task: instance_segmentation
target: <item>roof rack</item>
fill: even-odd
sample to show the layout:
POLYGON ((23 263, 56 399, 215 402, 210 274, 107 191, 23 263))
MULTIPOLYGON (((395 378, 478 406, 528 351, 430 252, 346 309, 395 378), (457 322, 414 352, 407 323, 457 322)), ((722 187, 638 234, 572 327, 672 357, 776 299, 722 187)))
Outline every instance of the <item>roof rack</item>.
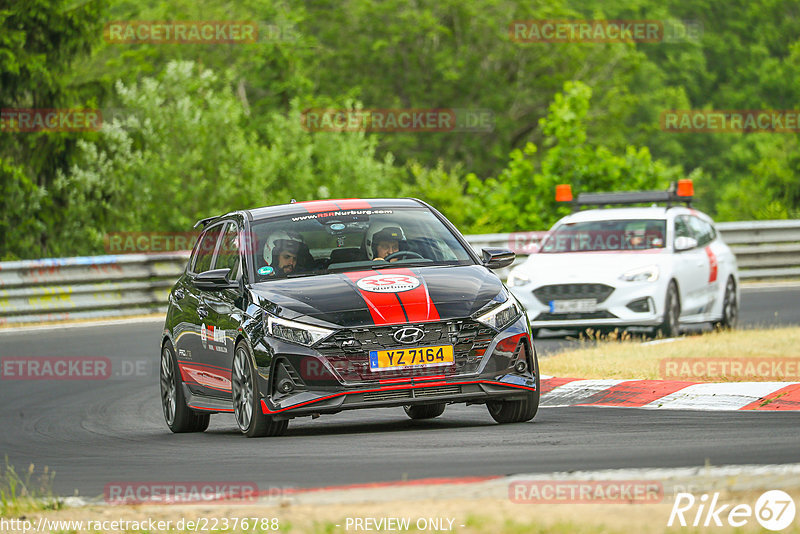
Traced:
POLYGON ((690 178, 671 183, 669 189, 665 191, 643 191, 588 193, 580 193, 575 201, 573 199, 570 185, 563 184, 556 186, 556 201, 561 202, 570 202, 574 211, 577 211, 583 207, 588 206, 627 205, 650 203, 665 203, 667 208, 671 208, 673 203, 684 204, 690 208, 693 197, 693 184, 690 178))

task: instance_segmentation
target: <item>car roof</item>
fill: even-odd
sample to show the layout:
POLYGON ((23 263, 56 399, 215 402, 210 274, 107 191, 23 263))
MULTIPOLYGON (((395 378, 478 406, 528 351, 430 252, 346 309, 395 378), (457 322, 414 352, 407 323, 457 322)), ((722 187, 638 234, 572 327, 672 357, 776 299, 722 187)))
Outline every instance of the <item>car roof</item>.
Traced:
POLYGON ((367 210, 414 207, 428 207, 424 202, 413 198, 390 198, 360 199, 351 198, 347 199, 336 199, 296 202, 237 211, 208 217, 197 221, 193 228, 204 228, 221 219, 230 217, 236 214, 242 215, 253 221, 263 220, 278 216, 305 215, 335 211, 367 210))
POLYGON ((639 207, 619 208, 597 209, 584 210, 573 213, 561 219, 560 223, 568 223, 603 220, 653 219, 662 219, 667 220, 677 215, 686 214, 700 214, 695 210, 679 206, 668 207, 662 206, 654 206, 650 207, 639 207))
POLYGON ((304 215, 340 211, 385 209, 392 208, 427 207, 424 203, 416 199, 410 198, 388 198, 352 199, 334 199, 298 202, 257 208, 245 211, 254 220, 271 218, 276 216, 297 215, 304 215))

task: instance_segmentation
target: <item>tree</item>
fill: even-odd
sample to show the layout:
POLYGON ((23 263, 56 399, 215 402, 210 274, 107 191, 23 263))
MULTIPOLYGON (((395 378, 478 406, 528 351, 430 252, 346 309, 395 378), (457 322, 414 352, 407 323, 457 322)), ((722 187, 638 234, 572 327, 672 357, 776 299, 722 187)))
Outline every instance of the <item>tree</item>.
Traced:
POLYGON ((133 85, 115 84, 122 115, 106 123, 97 142, 80 141, 81 160, 68 171, 60 174, 55 189, 68 200, 64 225, 57 230, 66 244, 63 254, 100 252, 105 231, 187 231, 199 218, 257 206, 328 197, 393 195, 394 190, 383 190, 397 179, 390 157, 381 162, 374 158, 375 143, 362 134, 317 134, 303 130, 299 103, 293 103, 288 114, 274 111, 265 118, 265 130, 271 132, 269 144, 262 143, 244 107, 231 88, 232 72, 218 75, 191 62, 170 62, 157 78, 148 77, 133 85))
POLYGON ((554 201, 555 184, 564 183, 571 184, 575 193, 617 190, 655 189, 666 188, 669 182, 681 176, 682 169, 653 160, 647 147, 627 146, 623 154, 614 154, 607 146, 590 144, 587 140, 586 119, 590 106, 591 88, 579 82, 567 82, 562 93, 557 94, 550 106, 547 117, 541 120, 540 126, 545 134, 545 148, 538 165, 534 157, 538 151, 537 146, 530 142, 524 149, 512 151, 508 166, 496 177, 481 181, 474 175, 469 176, 469 193, 481 203, 471 215, 471 232, 489 232, 546 229, 569 210, 554 201))

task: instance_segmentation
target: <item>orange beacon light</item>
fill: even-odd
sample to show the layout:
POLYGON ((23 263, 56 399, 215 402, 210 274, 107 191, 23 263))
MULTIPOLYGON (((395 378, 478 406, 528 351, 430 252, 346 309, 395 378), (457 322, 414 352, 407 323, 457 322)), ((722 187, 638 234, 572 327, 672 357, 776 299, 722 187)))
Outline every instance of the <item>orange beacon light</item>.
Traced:
POLYGON ((573 201, 573 197, 571 187, 571 185, 567 184, 560 184, 556 185, 555 194, 555 200, 558 202, 569 202, 573 201))

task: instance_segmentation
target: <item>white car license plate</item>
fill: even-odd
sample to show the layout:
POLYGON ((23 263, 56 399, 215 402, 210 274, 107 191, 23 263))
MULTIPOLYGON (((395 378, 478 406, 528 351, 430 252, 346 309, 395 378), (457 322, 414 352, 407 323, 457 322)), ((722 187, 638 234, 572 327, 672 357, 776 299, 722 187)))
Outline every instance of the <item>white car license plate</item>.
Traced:
POLYGON ((597 299, 572 299, 570 300, 551 300, 549 303, 551 313, 561 313, 584 312, 594 312, 597 308, 597 299))

